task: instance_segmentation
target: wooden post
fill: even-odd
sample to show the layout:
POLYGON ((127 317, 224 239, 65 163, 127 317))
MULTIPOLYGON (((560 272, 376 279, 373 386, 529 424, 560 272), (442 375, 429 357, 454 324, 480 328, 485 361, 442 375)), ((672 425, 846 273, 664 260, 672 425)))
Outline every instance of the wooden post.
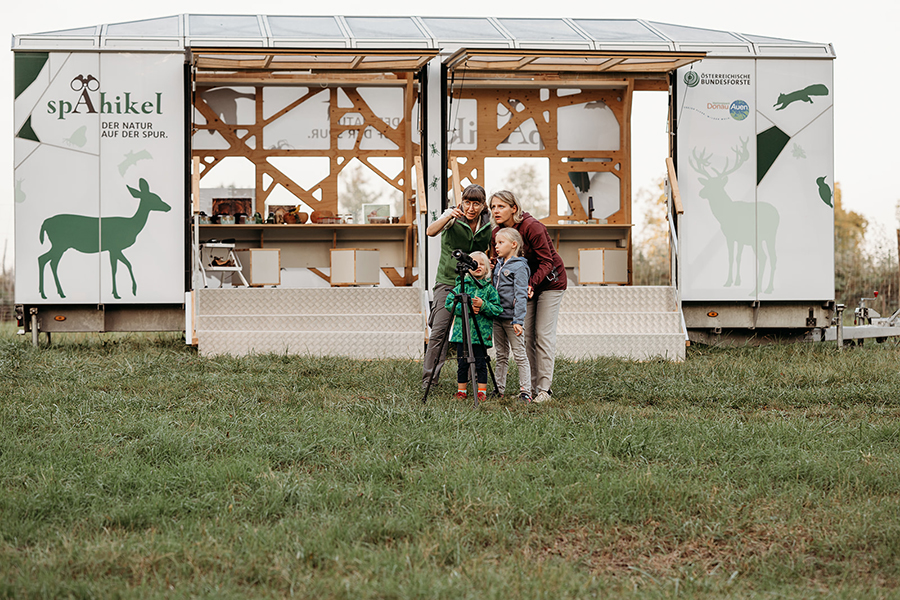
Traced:
POLYGON ((461 203, 461 193, 462 189, 459 171, 459 163, 455 157, 450 160, 451 166, 451 179, 453 194, 454 205, 458 207, 461 203))
MULTIPOLYGON (((192 178, 191 186, 193 199, 192 200, 192 206, 195 213, 200 211, 200 188, 199 184, 200 178, 200 157, 194 156, 192 160, 192 178)), ((900 230, 898 230, 898 235, 900 235, 900 230)))
POLYGON ((418 206, 418 213, 427 213, 427 199, 424 184, 424 171, 421 156, 417 155, 414 158, 414 167, 416 179, 416 199, 418 206))

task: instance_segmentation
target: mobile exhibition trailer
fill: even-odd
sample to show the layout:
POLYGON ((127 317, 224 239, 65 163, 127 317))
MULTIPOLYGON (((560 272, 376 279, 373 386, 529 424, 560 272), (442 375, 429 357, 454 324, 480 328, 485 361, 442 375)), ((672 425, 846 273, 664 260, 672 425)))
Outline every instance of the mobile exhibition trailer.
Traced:
POLYGON ((15 67, 16 303, 21 325, 35 337, 42 332, 182 330, 203 354, 269 352, 420 357, 440 241, 424 237, 424 229, 468 183, 514 187, 548 229, 567 266, 570 284, 560 318, 558 352, 571 358, 602 355, 683 357, 686 340, 774 332, 808 335, 829 324, 833 307, 833 50, 831 46, 635 20, 400 17, 324 17, 189 14, 14 37, 15 67), (633 96, 642 90, 669 94, 668 209, 672 286, 632 286, 631 129, 633 96))

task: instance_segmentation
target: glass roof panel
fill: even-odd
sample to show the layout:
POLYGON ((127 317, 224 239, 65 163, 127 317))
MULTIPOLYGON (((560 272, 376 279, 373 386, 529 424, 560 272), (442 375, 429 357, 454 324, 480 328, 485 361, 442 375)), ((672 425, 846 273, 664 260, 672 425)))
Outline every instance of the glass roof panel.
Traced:
POLYGON ((632 20, 572 19, 576 24, 583 29, 597 41, 659 42, 665 40, 640 22, 632 20))
POLYGON ((511 19, 505 18, 497 20, 516 38, 522 40, 528 40, 541 41, 545 40, 586 41, 584 37, 577 32, 561 19, 511 19))
POLYGON ((722 31, 680 26, 662 23, 651 22, 651 25, 675 42, 725 43, 743 42, 744 41, 728 32, 722 31))
POLYGON ((455 18, 433 17, 422 17, 423 21, 436 38, 448 40, 475 39, 507 40, 507 39, 487 18, 455 18))
POLYGON ((755 43, 765 43, 788 44, 802 44, 806 43, 798 40, 793 40, 778 38, 767 37, 749 34, 740 34, 755 43))
POLYGON ((353 37, 365 39, 394 38, 417 38, 421 39, 425 37, 410 17, 346 17, 346 21, 350 28, 353 37))
POLYGON ((14 36, 14 47, 18 48, 26 37, 31 36, 30 47, 35 47, 34 39, 47 40, 58 38, 54 48, 71 44, 74 49, 103 34, 109 36, 112 46, 124 47, 130 38, 139 44, 143 38, 170 38, 187 36, 186 44, 191 45, 190 38, 216 38, 225 45, 244 46, 251 38, 257 43, 268 35, 273 35, 272 46, 297 46, 297 40, 310 40, 310 46, 344 46, 353 38, 370 48, 374 45, 388 47, 449 43, 451 47, 460 44, 484 48, 510 45, 517 38, 523 45, 541 47, 589 47, 592 40, 601 48, 624 50, 635 44, 663 51, 670 49, 673 41, 680 49, 725 55, 733 53, 762 53, 764 47, 766 56, 791 56, 796 52, 835 56, 830 44, 744 34, 633 19, 489 18, 484 17, 346 16, 180 14, 111 24, 34 33, 14 36))
POLYGON ((341 38, 345 37, 334 17, 328 16, 267 16, 270 30, 274 37, 309 38, 315 39, 322 38, 341 38))
POLYGON ((189 36, 243 37, 260 37, 264 35, 260 30, 258 19, 255 15, 204 15, 190 14, 189 19, 189 36))
POLYGON ((179 36, 179 15, 160 18, 143 20, 111 24, 107 26, 107 35, 114 36, 179 36))
POLYGON ((35 34, 30 35, 42 35, 65 36, 93 36, 98 34, 99 30, 98 26, 92 26, 90 27, 85 27, 81 28, 42 32, 35 34))

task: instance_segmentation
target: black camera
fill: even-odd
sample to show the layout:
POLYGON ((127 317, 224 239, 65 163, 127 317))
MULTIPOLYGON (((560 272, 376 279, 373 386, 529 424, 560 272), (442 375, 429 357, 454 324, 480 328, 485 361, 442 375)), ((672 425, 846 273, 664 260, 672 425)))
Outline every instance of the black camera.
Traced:
POLYGON ((476 270, 479 266, 478 262, 469 255, 461 250, 457 249, 452 251, 451 255, 458 261, 456 268, 458 272, 466 272, 470 270, 476 270))

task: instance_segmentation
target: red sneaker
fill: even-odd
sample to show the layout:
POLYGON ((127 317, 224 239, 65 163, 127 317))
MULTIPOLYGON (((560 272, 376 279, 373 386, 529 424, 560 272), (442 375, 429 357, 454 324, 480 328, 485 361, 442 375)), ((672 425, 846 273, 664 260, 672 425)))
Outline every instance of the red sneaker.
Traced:
POLYGON ((477 394, 477 398, 478 402, 482 402, 486 400, 486 393, 480 390, 477 394))
POLYGON ((467 399, 467 394, 464 392, 457 392, 455 395, 455 399, 463 400, 467 399))

